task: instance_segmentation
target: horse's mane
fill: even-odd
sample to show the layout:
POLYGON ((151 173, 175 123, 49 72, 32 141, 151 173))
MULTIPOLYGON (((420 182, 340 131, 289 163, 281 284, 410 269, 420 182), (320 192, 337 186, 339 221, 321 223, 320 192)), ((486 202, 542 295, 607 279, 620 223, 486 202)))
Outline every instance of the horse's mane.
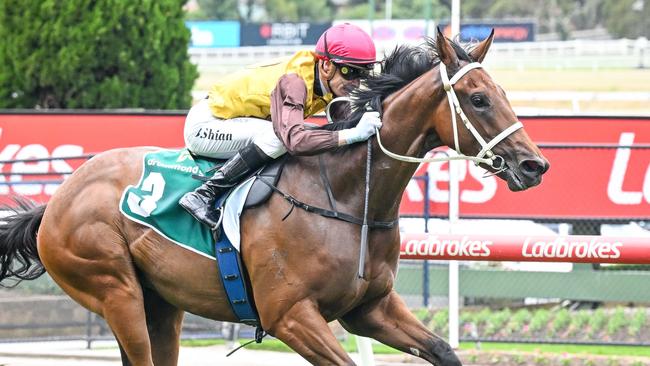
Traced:
MULTIPOLYGON (((402 45, 398 46, 380 62, 380 72, 372 74, 360 87, 353 90, 351 96, 353 100, 349 115, 341 121, 320 127, 326 130, 339 130, 354 127, 365 111, 366 105, 370 105, 373 109, 381 112, 382 101, 391 94, 397 91, 437 65, 440 61, 435 40, 426 36, 425 42, 419 45, 402 45)), ((451 44, 459 59, 468 62, 472 62, 469 52, 473 45, 462 45, 452 40, 451 44)))

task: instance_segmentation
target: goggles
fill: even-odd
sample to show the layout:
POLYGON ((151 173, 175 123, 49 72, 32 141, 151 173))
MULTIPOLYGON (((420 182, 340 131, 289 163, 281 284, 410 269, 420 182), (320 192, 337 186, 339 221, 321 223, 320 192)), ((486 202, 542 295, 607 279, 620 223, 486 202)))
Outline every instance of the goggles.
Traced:
POLYGON ((365 79, 369 76, 371 69, 360 66, 355 66, 347 64, 339 63, 333 63, 339 70, 344 79, 347 80, 365 79))

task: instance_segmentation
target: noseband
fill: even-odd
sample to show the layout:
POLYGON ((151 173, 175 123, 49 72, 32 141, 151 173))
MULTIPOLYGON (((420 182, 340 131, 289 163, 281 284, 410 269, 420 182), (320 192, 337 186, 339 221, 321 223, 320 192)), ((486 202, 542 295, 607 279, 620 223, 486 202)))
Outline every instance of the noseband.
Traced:
POLYGON ((480 63, 476 62, 466 65, 462 68, 449 80, 445 64, 441 62, 439 68, 444 90, 447 94, 449 105, 452 112, 452 122, 454 134, 455 151, 462 156, 460 149, 458 138, 458 131, 456 115, 460 116, 461 120, 466 128, 469 130, 482 147, 481 151, 475 156, 481 160, 484 156, 491 160, 485 163, 495 169, 500 170, 505 168, 505 160, 500 156, 493 153, 491 149, 500 142, 519 129, 524 126, 519 120, 504 130, 496 136, 488 143, 481 136, 472 124, 462 109, 453 87, 465 74, 474 69, 483 67, 480 63))
POLYGON ((453 160, 467 160, 474 161, 476 165, 483 163, 496 170, 496 174, 506 169, 504 158, 493 153, 491 149, 500 142, 519 129, 524 126, 519 120, 504 130, 487 143, 469 120, 462 108, 454 90, 453 85, 459 81, 465 74, 474 69, 483 67, 480 63, 476 62, 466 65, 462 68, 450 79, 449 79, 445 65, 441 62, 439 66, 441 79, 443 83, 443 87, 446 93, 449 104, 452 117, 452 123, 454 134, 454 143, 457 156, 450 156, 435 158, 417 158, 396 154, 388 150, 382 145, 379 130, 376 134, 378 143, 383 152, 392 158, 402 161, 414 163, 433 162, 443 162, 453 160), (459 116, 464 125, 479 143, 482 148, 476 156, 468 156, 461 153, 458 136, 457 115, 459 116))

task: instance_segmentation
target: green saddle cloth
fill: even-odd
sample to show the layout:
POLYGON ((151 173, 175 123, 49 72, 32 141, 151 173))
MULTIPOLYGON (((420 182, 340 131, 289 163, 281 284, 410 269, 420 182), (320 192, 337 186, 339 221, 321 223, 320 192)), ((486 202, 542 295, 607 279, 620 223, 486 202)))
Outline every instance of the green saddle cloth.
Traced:
POLYGON ((174 243, 205 256, 214 259, 215 255, 213 239, 210 229, 196 220, 178 204, 178 200, 186 193, 198 187, 202 182, 192 177, 192 175, 204 175, 216 164, 211 161, 193 158, 186 148, 181 150, 160 150, 145 154, 143 160, 143 173, 139 182, 134 186, 129 186, 124 190, 120 203, 120 211, 129 219, 151 228, 174 243))

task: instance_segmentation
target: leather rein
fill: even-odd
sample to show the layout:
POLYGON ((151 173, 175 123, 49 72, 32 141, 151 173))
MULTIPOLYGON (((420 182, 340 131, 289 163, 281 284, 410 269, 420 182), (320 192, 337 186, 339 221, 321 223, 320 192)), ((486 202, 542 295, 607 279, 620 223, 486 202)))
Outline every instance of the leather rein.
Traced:
MULTIPOLYGON (((335 219, 361 226, 364 224, 364 219, 338 211, 337 212, 336 201, 332 192, 331 185, 327 176, 324 163, 321 155, 318 155, 320 176, 328 198, 330 209, 323 208, 304 203, 293 196, 280 190, 279 188, 258 175, 256 178, 264 183, 275 192, 279 194, 291 204, 291 208, 283 218, 283 221, 293 212, 294 206, 311 213, 315 213, 324 217, 335 219)), ((383 221, 367 220, 367 224, 369 228, 378 229, 393 229, 398 223, 398 219, 391 221, 383 221)))

